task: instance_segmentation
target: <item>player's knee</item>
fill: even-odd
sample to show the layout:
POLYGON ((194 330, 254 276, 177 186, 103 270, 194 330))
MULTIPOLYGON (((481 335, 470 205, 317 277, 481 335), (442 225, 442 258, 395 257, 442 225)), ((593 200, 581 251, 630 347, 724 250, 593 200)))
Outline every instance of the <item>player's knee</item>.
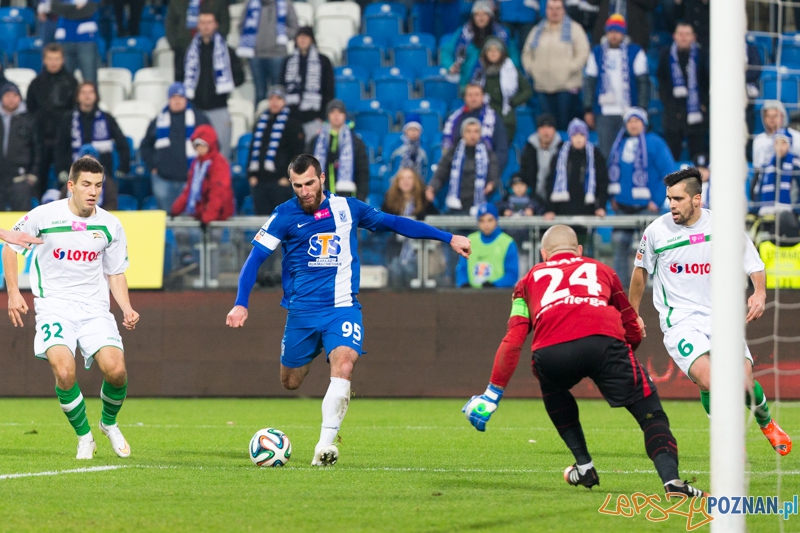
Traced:
POLYGON ((105 374, 105 380, 111 385, 115 387, 122 387, 127 381, 127 373, 123 364, 112 369, 105 374))
POLYGON ((75 385, 76 381, 76 376, 74 371, 68 368, 60 368, 54 370, 56 381, 57 386, 62 390, 69 390, 75 385))
POLYGON ((287 376, 281 376, 281 383, 284 388, 288 390, 295 390, 299 388, 302 382, 302 379, 298 379, 295 375, 289 375, 287 376))

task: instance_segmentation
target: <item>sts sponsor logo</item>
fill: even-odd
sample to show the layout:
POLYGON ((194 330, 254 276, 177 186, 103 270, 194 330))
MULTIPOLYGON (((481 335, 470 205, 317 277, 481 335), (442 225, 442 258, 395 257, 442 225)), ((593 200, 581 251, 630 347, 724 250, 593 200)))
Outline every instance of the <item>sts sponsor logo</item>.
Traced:
POLYGON ((81 262, 89 262, 97 260, 100 256, 101 252, 75 250, 64 250, 60 248, 56 248, 53 252, 54 259, 81 262))
POLYGON ((338 256, 341 252, 341 248, 340 237, 334 233, 316 233, 309 240, 309 247, 308 254, 316 259, 307 264, 311 267, 322 267, 339 266, 340 264, 338 256))
POLYGON ((672 263, 669 268, 671 273, 678 274, 697 274, 701 275, 706 274, 710 274, 711 268, 710 263, 690 263, 684 264, 672 263))

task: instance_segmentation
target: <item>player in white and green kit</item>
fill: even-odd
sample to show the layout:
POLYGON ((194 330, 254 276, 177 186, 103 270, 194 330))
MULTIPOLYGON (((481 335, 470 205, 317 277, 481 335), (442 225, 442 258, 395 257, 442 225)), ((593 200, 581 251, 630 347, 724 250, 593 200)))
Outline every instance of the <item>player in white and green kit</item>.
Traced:
POLYGON ((56 392, 63 411, 78 435, 77 459, 91 459, 97 450, 87 417, 85 403, 76 379, 75 349, 80 347, 87 370, 95 360, 104 376, 100 394, 103 404, 100 429, 110 440, 114 452, 121 457, 129 457, 130 449, 115 420, 127 393, 127 376, 121 339, 114 317, 110 312, 109 289, 123 312, 123 326, 133 330, 140 317, 130 305, 125 271, 128 266, 126 237, 122 225, 117 218, 96 205, 103 186, 103 166, 87 155, 77 160, 70 169, 68 189, 72 194, 70 198, 39 206, 22 217, 13 230, 41 238, 43 242, 32 251, 20 246, 10 244, 3 248, 2 257, 9 299, 9 316, 15 327, 23 327, 21 315, 27 313, 28 307, 18 288, 17 254, 34 253, 30 276, 36 316, 35 357, 48 360, 56 378, 56 392))
MULTIPOLYGON (((674 361, 700 388, 701 402, 706 412, 710 414, 710 400, 711 296, 711 248, 712 212, 701 208, 701 175, 696 168, 691 167, 665 176, 670 212, 652 222, 645 231, 636 255, 629 293, 630 302, 637 313, 649 274, 654 275, 653 302, 659 313, 665 347, 674 361)), ((747 407, 755 403, 755 417, 762 431, 779 454, 786 455, 791 451, 791 439, 771 417, 762 387, 752 376, 753 357, 744 343, 746 390, 745 398, 747 407)), ((758 319, 764 312, 766 296, 764 265, 751 241, 745 238, 744 269, 754 285, 754 292, 748 299, 747 322, 758 319)), ((644 332, 644 321, 639 317, 640 326, 644 332)))

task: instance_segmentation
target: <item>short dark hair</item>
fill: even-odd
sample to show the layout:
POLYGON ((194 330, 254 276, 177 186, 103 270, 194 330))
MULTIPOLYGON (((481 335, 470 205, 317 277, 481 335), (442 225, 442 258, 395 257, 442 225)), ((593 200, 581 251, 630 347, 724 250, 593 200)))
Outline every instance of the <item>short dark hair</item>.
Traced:
POLYGON ((475 87, 479 88, 482 92, 485 92, 483 85, 476 81, 471 81, 467 83, 464 90, 465 93, 467 89, 471 87, 475 87))
POLYGON ((48 53, 58 53, 64 56, 64 50, 60 43, 55 42, 46 44, 43 49, 43 57, 48 53))
POLYGON ((96 100, 96 104, 98 104, 100 100, 100 95, 98 89, 97 84, 91 81, 84 81, 79 84, 77 89, 75 93, 75 100, 77 103, 79 94, 81 90, 84 86, 91 86, 95 94, 96 100))
POLYGON ((676 23, 675 27, 677 30, 677 27, 682 26, 689 27, 692 31, 692 32, 696 34, 695 28, 694 27, 691 23, 686 20, 680 20, 676 23))
POLYGON ((204 4, 200 9, 199 15, 210 15, 214 16, 215 22, 219 22, 214 11, 212 11, 210 7, 206 8, 204 4))
POLYGON ((93 157, 86 155, 76 160, 70 168, 69 177, 69 181, 71 181, 75 184, 83 171, 94 174, 104 174, 104 169, 101 163, 93 157))
POLYGON ((289 174, 294 173, 299 175, 305 173, 309 167, 313 167, 318 178, 322 175, 322 171, 320 163, 313 155, 304 153, 296 156, 292 159, 288 167, 289 174))
POLYGON ((691 197, 702 194, 702 178, 699 170, 695 167, 688 167, 669 174, 663 179, 667 187, 671 187, 681 182, 685 182, 686 191, 691 197))

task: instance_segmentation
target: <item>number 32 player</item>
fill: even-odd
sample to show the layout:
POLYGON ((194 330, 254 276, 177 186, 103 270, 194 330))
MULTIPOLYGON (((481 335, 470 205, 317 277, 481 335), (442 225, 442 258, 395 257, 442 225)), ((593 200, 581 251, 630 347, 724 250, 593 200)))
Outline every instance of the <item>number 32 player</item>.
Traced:
POLYGON ((309 370, 310 362, 325 349, 330 363, 331 381, 322 403, 322 426, 312 466, 334 465, 338 459, 339 449, 333 444, 349 403, 352 370, 361 354, 364 340, 361 306, 357 299, 360 276, 356 231, 359 227, 374 231, 393 231, 411 238, 433 239, 448 242, 458 254, 468 257, 472 248, 468 238, 448 233, 416 221, 383 213, 354 198, 341 197, 322 190, 325 179, 318 161, 312 155, 300 154, 291 161, 288 172, 296 197, 278 206, 253 240, 253 248, 241 271, 236 302, 226 319, 227 326, 241 328, 248 316, 248 300, 259 266, 282 243, 282 280, 284 295, 281 305, 289 310, 281 347, 281 384, 291 391, 300 386, 309 370))
POLYGON ((600 482, 588 450, 579 418, 578 404, 569 390, 586 376, 592 379, 611 407, 624 406, 635 418, 643 431, 646 451, 653 462, 667 492, 677 492, 692 496, 702 496, 703 492, 679 479, 677 443, 670 430, 668 419, 662 408, 654 383, 632 352, 643 339, 636 314, 626 297, 619 278, 611 268, 590 258, 582 258, 582 249, 572 228, 556 224, 543 235, 541 254, 544 262, 533 267, 515 287, 511 314, 505 336, 496 353, 489 386, 481 396, 473 396, 463 409, 468 419, 480 432, 484 430, 518 364, 521 350, 529 333, 533 328, 533 372, 539 380, 545 408, 561 437, 575 457, 575 463, 564 471, 564 478, 570 485, 591 488, 600 482))

